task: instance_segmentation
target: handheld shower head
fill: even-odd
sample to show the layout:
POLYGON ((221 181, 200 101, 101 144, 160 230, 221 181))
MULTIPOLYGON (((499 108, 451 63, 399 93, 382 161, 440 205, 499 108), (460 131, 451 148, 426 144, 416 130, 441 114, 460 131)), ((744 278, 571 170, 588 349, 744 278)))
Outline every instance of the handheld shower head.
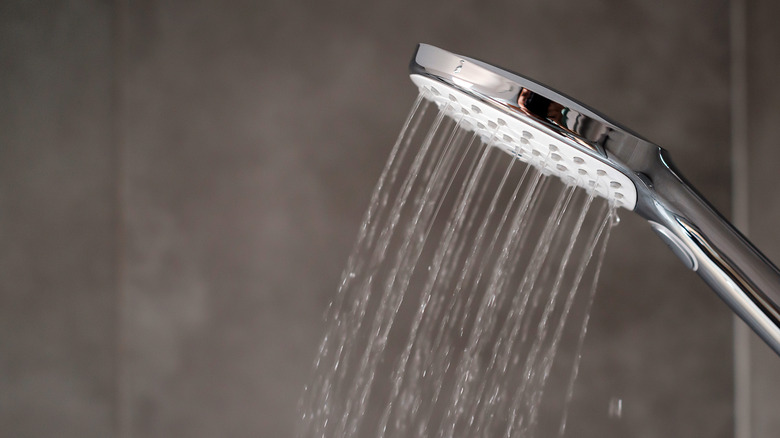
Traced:
POLYGON ((420 44, 410 64, 411 78, 426 98, 437 104, 442 111, 461 121, 462 126, 477 133, 487 144, 498 147, 537 167, 544 173, 556 175, 566 183, 577 185, 645 218, 654 230, 687 267, 698 273, 711 287, 776 353, 780 354, 780 271, 692 188, 671 163, 668 152, 570 98, 534 81, 483 62, 451 53, 429 45, 420 44))

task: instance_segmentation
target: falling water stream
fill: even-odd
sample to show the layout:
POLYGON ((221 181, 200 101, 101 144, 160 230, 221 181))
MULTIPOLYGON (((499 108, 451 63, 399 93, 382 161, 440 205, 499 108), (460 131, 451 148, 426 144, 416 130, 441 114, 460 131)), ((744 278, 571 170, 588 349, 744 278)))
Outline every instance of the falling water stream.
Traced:
POLYGON ((544 419, 545 390, 551 374, 560 366, 555 359, 562 341, 570 340, 575 351, 562 374, 564 393, 557 401, 555 428, 560 437, 566 432, 566 407, 571 401, 591 306, 610 231, 617 219, 614 207, 574 186, 569 186, 484 141, 420 97, 415 102, 373 194, 354 249, 347 262, 338 293, 327 313, 327 330, 318 352, 313 379, 306 388, 301 407, 303 418, 300 436, 308 438, 405 437, 534 437, 544 419))

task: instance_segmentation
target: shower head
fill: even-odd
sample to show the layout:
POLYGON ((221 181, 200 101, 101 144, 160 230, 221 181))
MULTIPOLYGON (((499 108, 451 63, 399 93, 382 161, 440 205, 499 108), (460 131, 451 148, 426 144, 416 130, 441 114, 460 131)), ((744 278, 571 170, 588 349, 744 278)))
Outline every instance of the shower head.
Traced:
POLYGON ((780 271, 728 222, 691 186, 671 163, 668 152, 584 105, 537 82, 478 60, 454 54, 429 45, 419 44, 410 65, 411 78, 424 96, 467 129, 475 132, 486 144, 497 147, 549 174, 556 175, 566 183, 579 186, 645 218, 654 230, 687 267, 697 272, 728 305, 776 352, 780 355, 780 271))

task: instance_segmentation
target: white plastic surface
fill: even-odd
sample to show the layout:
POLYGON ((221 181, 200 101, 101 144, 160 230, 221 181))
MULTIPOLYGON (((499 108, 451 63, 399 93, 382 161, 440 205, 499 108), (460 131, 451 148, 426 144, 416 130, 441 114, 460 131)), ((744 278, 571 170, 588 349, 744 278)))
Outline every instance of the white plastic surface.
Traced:
POLYGON ((571 140, 547 132, 515 116, 508 114, 469 95, 435 80, 419 75, 411 75, 411 79, 418 87, 427 99, 433 102, 455 120, 459 120, 463 128, 477 133, 486 144, 501 148, 521 160, 537 167, 544 173, 555 175, 568 184, 575 184, 624 208, 633 210, 637 197, 634 185, 626 175, 605 163, 585 153, 569 143, 571 140))

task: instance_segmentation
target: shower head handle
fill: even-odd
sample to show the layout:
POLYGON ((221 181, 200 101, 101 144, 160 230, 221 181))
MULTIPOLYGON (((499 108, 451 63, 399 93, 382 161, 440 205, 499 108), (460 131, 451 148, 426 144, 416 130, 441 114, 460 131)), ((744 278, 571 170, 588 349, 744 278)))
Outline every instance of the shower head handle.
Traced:
POLYGON ((688 183, 672 163, 667 152, 659 148, 658 157, 651 168, 645 169, 644 178, 649 185, 638 189, 641 201, 634 211, 647 219, 652 228, 687 267, 696 272, 720 297, 743 320, 780 356, 780 270, 767 258, 688 183))

